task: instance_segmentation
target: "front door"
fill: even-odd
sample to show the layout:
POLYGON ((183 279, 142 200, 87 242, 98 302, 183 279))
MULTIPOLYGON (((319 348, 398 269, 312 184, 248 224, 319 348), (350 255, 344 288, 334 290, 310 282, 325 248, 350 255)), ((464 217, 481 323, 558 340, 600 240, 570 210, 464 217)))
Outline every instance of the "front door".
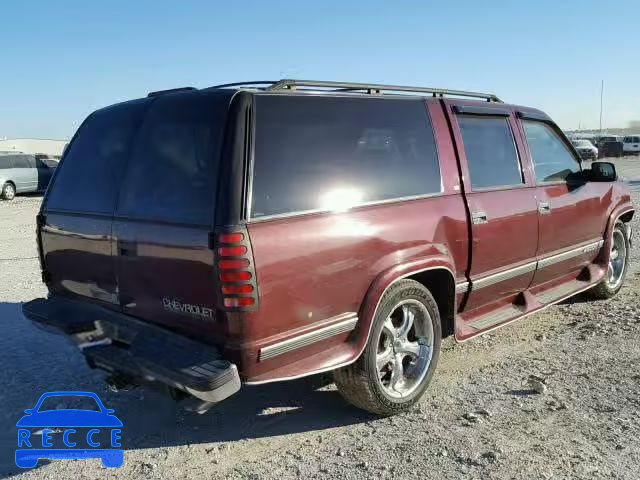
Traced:
POLYGON ((534 286, 580 269, 588 264, 595 256, 600 248, 599 243, 602 239, 607 219, 611 185, 602 183, 585 182, 579 178, 581 163, 555 125, 546 121, 529 119, 525 117, 521 122, 531 158, 537 186, 536 191, 539 213, 539 235, 538 258, 540 262, 534 278, 534 286))
POLYGON ((458 146, 464 187, 471 221, 472 239, 471 259, 469 273, 471 288, 467 298, 465 309, 470 310, 513 296, 528 288, 535 270, 535 260, 538 238, 538 223, 535 190, 528 168, 523 168, 520 153, 522 149, 521 138, 513 134, 517 126, 510 110, 500 105, 477 107, 460 102, 448 103, 456 142, 458 146))

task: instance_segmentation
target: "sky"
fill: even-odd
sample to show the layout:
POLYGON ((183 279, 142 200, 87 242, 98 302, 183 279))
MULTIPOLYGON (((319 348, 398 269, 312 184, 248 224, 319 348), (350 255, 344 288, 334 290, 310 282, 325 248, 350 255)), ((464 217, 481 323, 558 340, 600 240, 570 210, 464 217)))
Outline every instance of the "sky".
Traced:
POLYGON ((71 1, 5 0, 1 5, 0 138, 68 138, 91 111, 110 104, 147 95, 148 91, 184 86, 204 87, 227 82, 247 80, 273 80, 281 77, 426 86, 492 92, 509 102, 536 107, 546 111, 563 129, 599 128, 600 86, 604 79, 604 127, 626 127, 630 121, 640 120, 640 31, 637 1, 564 1, 560 0, 514 1, 332 1, 315 2, 147 0, 71 1))

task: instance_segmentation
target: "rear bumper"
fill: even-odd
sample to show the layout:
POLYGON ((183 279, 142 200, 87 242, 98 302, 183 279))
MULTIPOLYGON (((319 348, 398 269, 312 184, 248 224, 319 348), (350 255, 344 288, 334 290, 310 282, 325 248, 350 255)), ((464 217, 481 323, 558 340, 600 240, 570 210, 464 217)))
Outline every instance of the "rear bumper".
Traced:
POLYGON ((214 346, 201 343, 152 325, 140 321, 132 317, 91 304, 62 298, 53 297, 49 299, 37 299, 23 304, 23 314, 37 325, 68 336, 78 345, 91 368, 98 368, 136 380, 161 383, 185 392, 203 401, 216 403, 239 391, 241 383, 236 365, 224 359, 220 350, 214 346))

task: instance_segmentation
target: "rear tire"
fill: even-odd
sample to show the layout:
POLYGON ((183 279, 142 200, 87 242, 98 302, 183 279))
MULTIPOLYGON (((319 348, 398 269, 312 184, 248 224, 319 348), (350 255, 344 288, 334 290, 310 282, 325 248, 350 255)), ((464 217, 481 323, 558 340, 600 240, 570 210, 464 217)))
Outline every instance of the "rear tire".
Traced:
POLYGON ((609 267, 605 276, 599 284, 587 291, 588 295, 595 299, 605 299, 612 298, 622 287, 627 274, 630 249, 628 234, 626 227, 622 222, 617 222, 613 229, 609 267))
POLYGON ((8 182, 6 183, 5 183, 2 189, 1 194, 2 198, 6 200, 13 200, 15 197, 16 191, 15 187, 12 183, 8 182))
POLYGON ((441 345, 441 325, 438 307, 431 293, 421 284, 413 280, 399 280, 383 296, 375 313, 367 345, 359 358, 352 364, 334 371, 334 379, 340 393, 347 401, 360 408, 379 415, 392 415, 409 410, 420 398, 430 382, 436 367, 441 345))

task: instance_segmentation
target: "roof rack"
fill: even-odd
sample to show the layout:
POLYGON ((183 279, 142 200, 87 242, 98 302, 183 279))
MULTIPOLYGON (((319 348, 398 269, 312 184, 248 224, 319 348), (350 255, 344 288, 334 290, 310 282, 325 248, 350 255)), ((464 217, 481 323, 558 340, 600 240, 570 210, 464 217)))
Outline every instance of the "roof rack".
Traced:
POLYGON ((361 83, 325 81, 287 79, 282 79, 277 81, 261 81, 241 82, 218 85, 210 88, 217 88, 251 86, 267 91, 287 90, 294 91, 299 89, 308 90, 327 90, 335 92, 346 92, 363 93, 375 95, 381 95, 385 92, 397 92, 429 94, 435 97, 439 97, 450 96, 481 99, 490 102, 503 102, 494 94, 455 90, 444 89, 425 87, 419 87, 361 83))
POLYGON ((184 91, 196 90, 196 88, 194 87, 177 87, 179 88, 175 88, 163 90, 149 92, 146 97, 153 97, 166 94, 179 92, 184 91))

